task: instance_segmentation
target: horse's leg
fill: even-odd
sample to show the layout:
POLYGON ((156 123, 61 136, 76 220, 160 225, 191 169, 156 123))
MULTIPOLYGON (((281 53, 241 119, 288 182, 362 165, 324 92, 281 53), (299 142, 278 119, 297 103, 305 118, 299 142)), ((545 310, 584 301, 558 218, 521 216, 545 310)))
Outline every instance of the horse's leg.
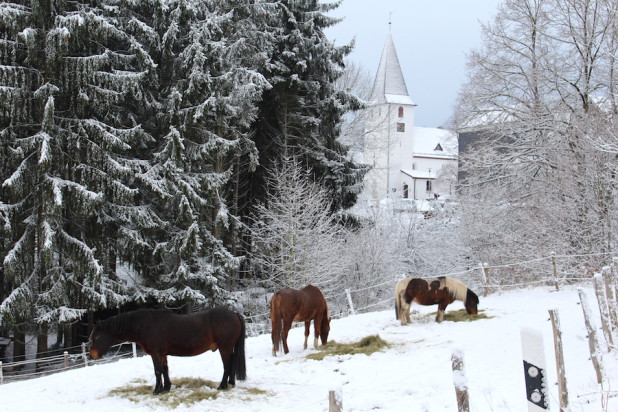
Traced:
POLYGON ((163 365, 162 369, 163 379, 163 391, 169 391, 171 388, 171 382, 169 376, 168 365, 167 360, 167 356, 163 356, 163 365))
MULTIPOLYGON (((308 346, 308 337, 310 333, 310 326, 311 320, 307 320, 309 321, 305 321, 305 330, 304 334, 305 338, 304 343, 304 349, 306 350, 308 346)), ((317 341, 317 338, 316 339, 317 341)))
POLYGON ((410 314, 411 308, 411 304, 408 304, 404 302, 403 305, 403 310, 404 312, 402 317, 405 319, 405 323, 403 324, 411 324, 411 318, 410 314))
MULTIPOLYGON (((319 343, 318 340, 320 336, 321 332, 321 328, 323 317, 322 315, 317 315, 314 319, 314 348, 318 349, 317 348, 319 343)), ((307 332, 308 334, 308 329, 307 332)))
POLYGON ((400 311, 399 316, 401 323, 401 325, 405 325, 411 323, 410 314, 410 310, 411 304, 412 303, 408 304, 405 299, 405 295, 406 291, 404 290, 400 292, 400 300, 399 309, 400 311))
POLYGON ((232 369, 232 350, 219 347, 220 354, 223 364, 224 370, 222 379, 218 389, 223 390, 228 388, 228 381, 232 388, 235 384, 235 379, 234 372, 232 369))
POLYGON ((283 342, 284 354, 290 353, 289 352, 287 341, 288 333, 291 328, 293 319, 284 319, 283 322, 282 340, 283 342))
POLYGON ((397 298, 398 318, 400 321, 402 326, 406 325, 405 308, 406 303, 405 302, 404 298, 405 290, 400 292, 398 297, 397 298))
POLYGON ((406 321, 409 325, 411 322, 411 313, 410 315, 411 309, 411 303, 409 304, 405 304, 405 313, 406 321))
POLYGON ((151 355, 153 362, 156 380, 155 386, 153 394, 159 394, 164 391, 169 391, 171 387, 171 383, 169 379, 167 361, 166 356, 155 355, 151 355), (162 380, 162 374, 163 376, 163 383, 162 380))
POLYGON ((440 323, 441 322, 444 320, 444 315, 447 304, 439 303, 438 308, 436 319, 436 322, 440 323))

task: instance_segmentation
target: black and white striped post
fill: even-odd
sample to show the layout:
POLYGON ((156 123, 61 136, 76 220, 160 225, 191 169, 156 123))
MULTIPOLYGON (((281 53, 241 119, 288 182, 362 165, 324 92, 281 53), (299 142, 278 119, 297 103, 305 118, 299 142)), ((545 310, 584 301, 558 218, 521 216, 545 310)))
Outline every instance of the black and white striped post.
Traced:
POLYGON ((521 334, 523 362, 526 391, 529 412, 538 412, 547 411, 549 408, 548 404, 546 366, 542 334, 536 330, 528 328, 522 328, 521 334))

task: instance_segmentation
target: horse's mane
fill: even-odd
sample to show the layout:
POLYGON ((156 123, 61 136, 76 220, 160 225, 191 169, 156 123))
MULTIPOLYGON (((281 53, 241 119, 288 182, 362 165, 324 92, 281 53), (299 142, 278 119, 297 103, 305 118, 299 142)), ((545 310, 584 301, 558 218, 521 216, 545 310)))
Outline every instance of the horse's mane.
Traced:
POLYGON ((135 322, 145 318, 160 316, 161 313, 172 313, 170 312, 153 309, 141 309, 136 311, 126 312, 105 320, 99 321, 95 326, 100 330, 112 334, 125 334, 129 332, 137 332, 142 325, 142 322, 135 322))
POLYGON ((465 284, 458 280, 453 278, 443 277, 439 278, 440 283, 440 287, 447 287, 450 294, 455 300, 460 300, 465 302, 468 295, 468 288, 465 284))

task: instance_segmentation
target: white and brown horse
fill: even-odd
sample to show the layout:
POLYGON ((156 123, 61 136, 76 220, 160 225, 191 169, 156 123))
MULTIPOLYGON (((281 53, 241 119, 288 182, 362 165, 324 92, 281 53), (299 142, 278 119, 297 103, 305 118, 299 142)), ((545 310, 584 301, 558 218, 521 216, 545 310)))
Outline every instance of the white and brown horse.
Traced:
MULTIPOLYGON (((412 301, 422 305, 431 305, 438 304, 438 309, 436 318, 436 322, 442 322, 444 318, 444 312, 447 306, 456 300, 463 301, 468 314, 477 315, 479 299, 477 295, 462 282, 453 278, 443 277, 439 277, 429 281, 418 278, 414 278, 409 281, 405 289, 401 294, 402 299, 407 308, 402 304, 403 308, 408 314, 412 301)), ((409 314, 407 320, 409 323, 409 314)))

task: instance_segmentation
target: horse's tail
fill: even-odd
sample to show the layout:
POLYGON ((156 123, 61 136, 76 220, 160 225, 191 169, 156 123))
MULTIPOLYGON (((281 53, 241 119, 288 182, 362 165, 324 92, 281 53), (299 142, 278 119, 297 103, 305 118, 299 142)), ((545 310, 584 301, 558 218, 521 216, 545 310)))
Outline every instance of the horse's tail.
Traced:
POLYGON ((240 314, 237 314, 241 324, 241 331, 240 336, 235 345, 234 350, 232 356, 232 369, 230 373, 235 375, 236 379, 242 380, 246 380, 246 359, 245 350, 246 328, 245 322, 243 318, 240 314))
POLYGON ((282 340, 282 336, 283 322, 280 305, 280 294, 274 294, 271 300, 270 311, 270 315, 272 330, 271 334, 272 338, 273 346, 273 354, 279 351, 281 346, 282 340))

